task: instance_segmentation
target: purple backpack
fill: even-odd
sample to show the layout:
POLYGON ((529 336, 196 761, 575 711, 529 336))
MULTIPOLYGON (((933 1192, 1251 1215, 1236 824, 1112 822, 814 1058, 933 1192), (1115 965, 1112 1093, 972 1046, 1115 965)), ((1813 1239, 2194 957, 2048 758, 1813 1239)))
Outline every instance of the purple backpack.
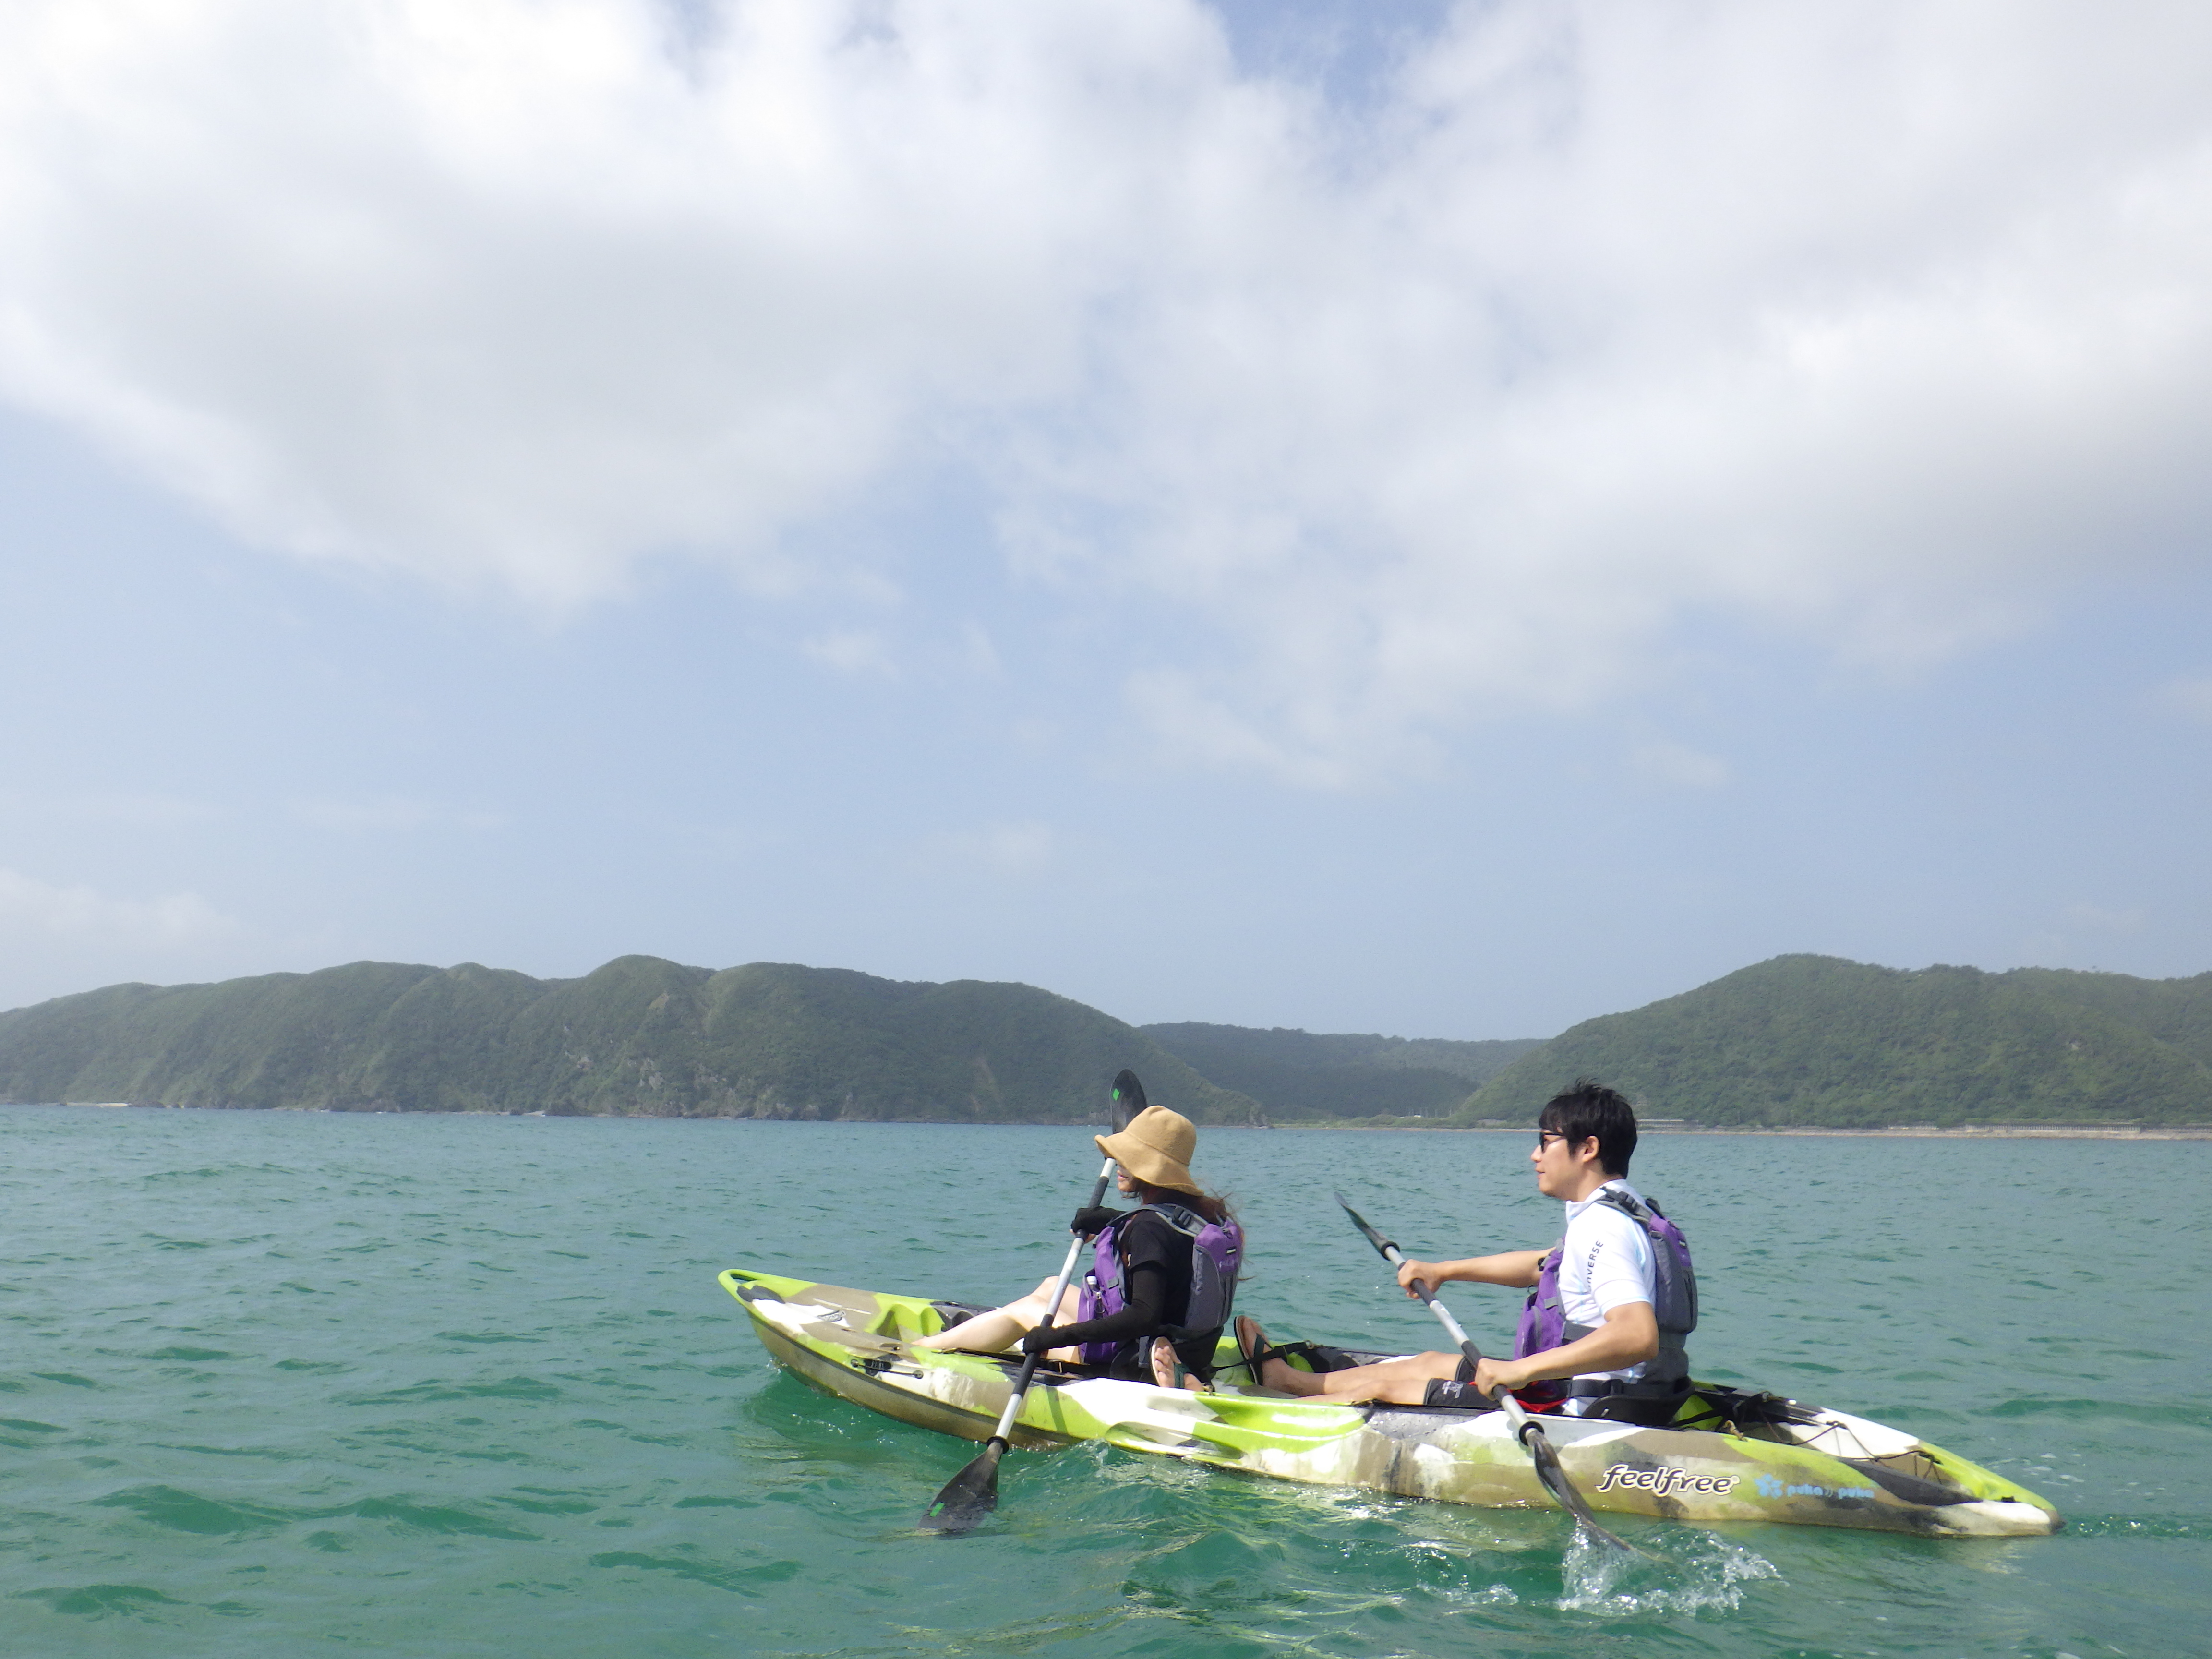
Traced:
MULTIPOLYGON (((1680 1231, 1656 1207, 1623 1189, 1608 1187, 1596 1199, 1622 1212, 1642 1226, 1653 1243, 1655 1311, 1662 1358, 1670 1350, 1679 1353, 1698 1320, 1697 1285, 1686 1241, 1680 1231)), ((1557 1348, 1589 1334, 1594 1328, 1568 1322, 1565 1317, 1558 1280, 1565 1239, 1543 1258, 1538 1284, 1527 1298, 1517 1328, 1512 1357, 1517 1358, 1557 1348)), ((1565 1398, 1565 1389, 1559 1382, 1540 1382, 1516 1392, 1525 1402, 1565 1398)))
MULTIPOLYGON (((1126 1307, 1126 1287, 1117 1245, 1119 1232, 1129 1218, 1150 1210, 1191 1240, 1190 1290, 1182 1326, 1163 1328, 1158 1334, 1176 1341, 1217 1333, 1229 1321, 1241 1260, 1243 1235, 1233 1217, 1212 1223, 1191 1209, 1170 1203, 1143 1206, 1123 1214, 1097 1235, 1093 1266, 1082 1282, 1077 1320, 1086 1321, 1115 1314, 1126 1307)), ((1080 1351, 1083 1364, 1096 1367, 1110 1365, 1124 1344, 1111 1341, 1085 1344, 1080 1351)))

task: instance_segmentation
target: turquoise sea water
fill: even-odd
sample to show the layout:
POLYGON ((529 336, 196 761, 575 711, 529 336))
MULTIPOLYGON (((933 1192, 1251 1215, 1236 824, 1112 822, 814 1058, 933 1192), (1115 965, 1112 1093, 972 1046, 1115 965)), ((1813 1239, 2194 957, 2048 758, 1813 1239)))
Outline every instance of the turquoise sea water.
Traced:
MULTIPOLYGON (((1013 1458, 988 1529, 960 1540, 916 1535, 911 1522, 975 1449, 827 1400, 770 1368, 714 1272, 740 1263, 978 1300, 1024 1290, 1058 1265, 1066 1218, 1097 1170, 1087 1133, 1065 1129, 103 1111, 0 1108, 5 1267, 0 1277, 0 1648, 8 1656, 909 1654, 1447 1656, 2154 1656, 2212 1648, 2212 1343, 2203 1317, 2212 1239, 2199 1202, 2212 1144, 1698 1137, 1647 1141, 1634 1175, 1689 1231, 1705 1291, 1698 1368, 1907 1425, 2052 1498, 2071 1524, 2054 1540, 1943 1542, 1812 1528, 1622 1524, 1665 1562, 1609 1579, 1556 1513, 1468 1510, 1226 1475, 1097 1448, 1013 1458)), ((1213 1132, 1200 1168, 1237 1194, 1253 1244, 1243 1305, 1277 1332, 1430 1347, 1434 1335, 1328 1198, 1340 1183, 1411 1249, 1435 1254, 1547 1243, 1559 1209, 1534 1194, 1519 1135, 1213 1132)), ((1506 1294, 1462 1289, 1456 1304, 1479 1339, 1510 1330, 1506 1294)))

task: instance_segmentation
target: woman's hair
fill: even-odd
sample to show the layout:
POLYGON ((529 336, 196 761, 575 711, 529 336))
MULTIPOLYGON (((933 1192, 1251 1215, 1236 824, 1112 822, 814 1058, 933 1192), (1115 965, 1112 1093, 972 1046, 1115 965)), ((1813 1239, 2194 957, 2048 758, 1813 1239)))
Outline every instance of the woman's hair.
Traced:
POLYGON ((1166 1203, 1178 1205, 1194 1212, 1208 1223, 1219 1224, 1230 1218, 1233 1212, 1226 1197, 1156 1186, 1132 1175, 1132 1182, 1140 1202, 1148 1205, 1166 1203))

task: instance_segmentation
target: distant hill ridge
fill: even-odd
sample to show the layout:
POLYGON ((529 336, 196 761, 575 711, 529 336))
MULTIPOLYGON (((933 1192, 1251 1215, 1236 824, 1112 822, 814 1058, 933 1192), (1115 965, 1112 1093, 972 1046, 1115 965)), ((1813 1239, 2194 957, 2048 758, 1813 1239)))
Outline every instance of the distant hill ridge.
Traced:
POLYGON ((1542 1039, 1456 1041, 1347 1034, 1316 1034, 1299 1030, 1185 1023, 1148 1024, 1140 1030, 1213 1082, 1253 1097, 1278 1121, 1385 1116, 1448 1118, 1460 1109, 1471 1086, 1481 1085, 1528 1053, 1542 1046, 1542 1039))
POLYGON ((1459 1121, 1528 1121, 1565 1079, 1588 1074, 1621 1088, 1648 1114, 1719 1126, 1877 1127, 1924 1124, 2134 1121, 2147 1124, 2212 1122, 2212 973, 2166 981, 2069 970, 2024 969, 1994 974, 1966 966, 1899 970, 1814 955, 1789 955, 1747 968, 1681 995, 1577 1024, 1491 1079, 1464 1103, 1459 1121))
POLYGON ((543 980, 469 963, 449 969, 375 963, 189 986, 119 985, 0 1014, 0 1101, 131 1100, 196 1106, 991 1122, 1086 1122, 1099 1115, 1115 1071, 1133 1066, 1155 1097, 1202 1122, 1249 1122, 1260 1115, 1252 1100, 1208 1081, 1133 1028, 1081 1004, 1026 985, 977 981, 905 983, 846 970, 763 963, 718 971, 632 955, 575 980, 543 980))
POLYGON ((1526 1122, 1566 1080, 1589 1074, 1624 1089, 1646 1114, 1721 1127, 2212 1122, 2212 974, 2163 981, 2057 969, 1887 969, 1816 955, 1781 956, 1640 1009, 1583 1022, 1555 1038, 1466 1042, 1188 1024, 1133 1027, 1073 1000, 1019 983, 895 981, 850 971, 763 963, 718 971, 633 955, 574 980, 538 980, 514 971, 370 963, 191 986, 119 985, 0 1014, 0 1101, 131 1100, 186 1105, 984 1122, 1078 1122, 1095 1119, 1114 1072, 1133 1066, 1155 1097, 1208 1123, 1351 1120, 1526 1122))

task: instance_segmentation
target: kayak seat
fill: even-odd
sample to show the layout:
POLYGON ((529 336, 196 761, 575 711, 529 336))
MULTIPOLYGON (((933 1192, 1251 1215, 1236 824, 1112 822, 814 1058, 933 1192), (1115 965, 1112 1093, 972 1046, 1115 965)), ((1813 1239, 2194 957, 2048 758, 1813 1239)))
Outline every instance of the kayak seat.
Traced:
POLYGON ((1694 1384, 1686 1401, 1679 1407, 1671 1425, 1678 1429, 1733 1431, 1747 1437, 1796 1443, 1796 1437, 1778 1431, 1790 1425, 1809 1425, 1820 1421, 1820 1417, 1788 1398, 1767 1392, 1756 1393, 1721 1385, 1694 1384))
POLYGON ((1584 1419, 1601 1419, 1626 1423, 1638 1427, 1689 1427, 1678 1419, 1686 1401, 1682 1399, 1643 1399, 1622 1396, 1602 1396, 1587 1400, 1580 1414, 1584 1419))

